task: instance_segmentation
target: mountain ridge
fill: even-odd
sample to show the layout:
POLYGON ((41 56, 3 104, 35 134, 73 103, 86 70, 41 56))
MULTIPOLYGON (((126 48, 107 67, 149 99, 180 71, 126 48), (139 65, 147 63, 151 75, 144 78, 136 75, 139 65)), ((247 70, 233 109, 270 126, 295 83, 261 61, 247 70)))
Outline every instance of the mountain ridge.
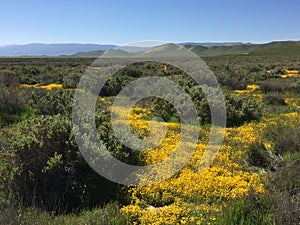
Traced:
MULTIPOLYGON (((115 45, 86 44, 72 43, 45 44, 39 43, 31 43, 33 44, 19 45, 12 45, 0 46, 0 57, 20 57, 24 56, 29 57, 84 57, 100 57, 105 51, 114 49, 116 51, 121 51, 123 56, 129 55, 142 54, 145 52, 154 51, 158 46, 151 48, 148 47, 126 46, 119 47, 115 45)), ((265 54, 276 55, 280 54, 289 55, 300 55, 300 41, 274 41, 269 43, 259 44, 255 44, 238 42, 210 43, 208 42, 204 43, 188 42, 176 44, 179 46, 183 46, 192 51, 196 54, 202 57, 209 56, 240 54, 259 55, 265 54)), ((159 48, 155 50, 159 52, 159 48)))
POLYGON ((67 43, 48 44, 40 43, 39 43, 30 43, 32 44, 18 45, 8 45, 0 46, 0 56, 33 56, 46 55, 50 56, 69 55, 75 54, 79 52, 87 52, 101 50, 103 51, 111 49, 117 47, 116 45, 112 45, 110 44, 106 45, 92 44, 67 43))
MULTIPOLYGON (((263 44, 246 44, 226 46, 220 46, 206 47, 198 45, 187 45, 183 46, 172 44, 174 46, 170 48, 171 44, 160 45, 145 51, 144 52, 128 53, 128 56, 136 56, 138 57, 147 54, 151 56, 152 52, 155 55, 159 55, 160 53, 164 55, 169 54, 176 54, 176 51, 180 50, 180 47, 184 47, 190 50, 196 54, 201 57, 217 56, 226 55, 285 55, 289 56, 290 55, 294 56, 295 55, 300 56, 300 41, 276 41, 272 42, 263 44), (175 45, 179 49, 174 48, 175 45)), ((88 55, 88 53, 83 54, 78 54, 77 57, 93 57, 93 55, 88 55)), ((122 55, 115 54, 115 56, 124 57, 124 50, 122 55)), ((102 55, 99 51, 97 57, 99 57, 102 55)))

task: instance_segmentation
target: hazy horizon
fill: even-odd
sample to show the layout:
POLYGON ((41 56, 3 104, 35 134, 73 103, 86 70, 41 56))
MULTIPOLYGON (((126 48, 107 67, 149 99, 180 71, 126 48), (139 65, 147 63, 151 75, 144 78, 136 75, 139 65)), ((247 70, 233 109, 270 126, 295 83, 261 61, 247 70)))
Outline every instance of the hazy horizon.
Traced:
MULTIPOLYGON (((55 44, 73 44, 92 45, 109 45, 122 46, 126 46, 130 44, 134 43, 134 42, 118 44, 116 43, 104 43, 98 42, 100 43, 84 42, 29 42, 27 43, 16 43, 4 44, 0 44, 0 46, 8 46, 21 45, 40 44, 44 44, 48 45, 55 44)), ((264 44, 274 42, 281 42, 296 41, 294 42, 300 41, 300 37, 299 39, 288 39, 276 40, 272 40, 264 42, 260 42, 246 41, 248 42, 240 41, 190 41, 170 42, 165 42, 168 43, 173 43, 177 44, 188 43, 194 43, 198 44, 205 43, 210 43, 214 44, 223 43, 233 43, 252 44, 264 44)))

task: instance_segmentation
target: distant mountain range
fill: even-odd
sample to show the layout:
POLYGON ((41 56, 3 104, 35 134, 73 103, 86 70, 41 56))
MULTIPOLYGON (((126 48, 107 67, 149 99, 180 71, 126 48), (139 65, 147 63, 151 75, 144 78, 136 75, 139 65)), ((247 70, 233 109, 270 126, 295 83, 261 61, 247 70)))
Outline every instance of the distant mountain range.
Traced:
POLYGON ((43 56, 43 55, 47 56, 70 55, 74 54, 78 52, 88 52, 92 51, 103 50, 103 51, 111 49, 117 47, 116 45, 109 45, 87 44, 79 44, 75 43, 75 44, 71 43, 63 44, 45 44, 33 43, 35 44, 17 45, 12 45, 0 46, 0 56, 43 56))
MULTIPOLYGON (((113 49, 117 55, 122 55, 122 56, 138 54, 149 51, 157 51, 161 46, 153 47, 155 48, 128 46, 119 48, 115 45, 84 44, 83 44, 29 44, 25 45, 14 45, 0 46, 0 56, 4 57, 6 56, 10 57, 23 56, 49 56, 72 57, 100 57, 105 51, 113 49)), ((180 43, 177 45, 183 46, 194 52, 196 54, 200 56, 209 56, 230 55, 234 54, 253 55, 300 55, 300 41, 279 41, 263 44, 256 44, 236 42, 224 43, 196 43, 192 42, 180 43)))
MULTIPOLYGON (((61 44, 53 44, 31 43, 33 44, 17 45, 8 45, 0 46, 0 56, 52 56, 75 55, 75 57, 77 53, 85 57, 90 57, 97 56, 103 51, 110 50, 119 46, 113 45, 86 44, 71 43, 61 44), (87 52, 91 52, 92 53, 84 54, 87 52)), ((207 47, 220 46, 230 46, 240 44, 239 42, 235 43, 200 43, 189 42, 185 43, 181 43, 177 45, 184 45, 203 46, 207 47)), ((148 47, 125 46, 120 49, 130 52, 136 52, 145 51, 151 49, 148 47)))

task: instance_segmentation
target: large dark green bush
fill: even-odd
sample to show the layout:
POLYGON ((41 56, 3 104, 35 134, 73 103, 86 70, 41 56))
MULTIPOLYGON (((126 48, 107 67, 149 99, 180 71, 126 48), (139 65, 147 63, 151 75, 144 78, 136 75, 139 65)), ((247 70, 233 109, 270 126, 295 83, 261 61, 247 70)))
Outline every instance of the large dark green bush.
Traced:
MULTIPOLYGON (((226 108, 227 126, 231 127, 234 126, 238 126, 250 121, 254 120, 258 120, 261 116, 261 106, 252 98, 247 96, 243 96, 235 95, 228 93, 224 93, 225 106, 226 108)), ((218 104, 222 104, 216 100, 212 101, 210 106, 204 94, 200 91, 195 91, 193 87, 191 90, 194 90, 194 92, 191 92, 192 98, 196 105, 200 119, 202 123, 211 123, 210 107, 214 107, 218 108, 218 104)))
POLYGON ((42 68, 40 67, 29 65, 31 66, 22 67, 19 72, 20 74, 20 83, 23 84, 36 84, 38 82, 37 78, 41 73, 42 68))
POLYGON ((6 152, 13 156, 12 160, 13 164, 10 167, 10 176, 5 179, 11 179, 12 193, 19 198, 23 205, 32 205, 59 212, 73 210, 79 208, 91 207, 113 199, 117 192, 118 185, 103 178, 90 168, 81 155, 78 149, 71 131, 72 127, 71 121, 66 117, 59 114, 52 116, 41 116, 21 122, 11 128, 3 129, 0 134, 2 142, 1 144, 2 152, 6 152))
POLYGON ((122 89, 123 88, 132 81, 135 80, 133 77, 125 75, 121 76, 114 76, 109 79, 101 90, 100 95, 101 96, 116 96, 122 89))
POLYGON ((32 106, 38 110, 39 114, 48 115, 63 114, 67 115, 71 115, 72 111, 73 101, 73 91, 67 90, 57 90, 55 89, 50 91, 46 91, 42 89, 36 89, 33 93, 31 101, 32 106))
POLYGON ((261 107, 253 98, 245 96, 238 96, 230 94, 227 94, 225 97, 226 104, 227 118, 227 126, 237 126, 241 125, 246 122, 249 122, 253 120, 257 120, 260 119, 262 111, 261 112, 261 107))

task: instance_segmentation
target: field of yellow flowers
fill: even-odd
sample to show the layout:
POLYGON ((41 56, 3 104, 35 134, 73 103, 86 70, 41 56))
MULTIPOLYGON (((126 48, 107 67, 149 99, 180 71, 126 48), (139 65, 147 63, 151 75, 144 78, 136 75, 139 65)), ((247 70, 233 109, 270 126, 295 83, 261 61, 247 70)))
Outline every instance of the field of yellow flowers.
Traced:
MULTIPOLYGON (((200 142, 196 144, 194 153, 184 168, 169 179, 152 185, 126 188, 126 191, 129 196, 130 204, 122 207, 121 210, 130 220, 131 224, 217 224, 217 218, 221 211, 232 201, 246 196, 250 194, 264 194, 266 191, 264 183, 266 172, 262 169, 254 169, 249 166, 245 159, 245 151, 252 143, 263 143, 266 150, 271 150, 273 144, 262 137, 262 133, 269 125, 290 121, 299 121, 300 117, 297 111, 299 99, 295 98, 288 98, 286 101, 288 105, 289 111, 284 113, 279 114, 265 113, 264 117, 259 121, 247 123, 239 127, 227 128, 224 141, 212 164, 203 170, 198 170, 207 143, 210 130, 210 126, 203 126, 200 128, 201 137, 200 142)), ((165 160, 175 149, 180 137, 180 123, 175 123, 155 122, 158 123, 163 123, 168 129, 166 136, 156 148, 142 152, 142 160, 147 165, 151 165, 165 160)), ((146 109, 138 108, 131 109, 129 123, 132 129, 146 140, 150 132, 149 127, 149 113, 146 109)), ((238 95, 244 94, 251 95, 256 98, 260 104, 262 100, 262 94, 255 92, 260 89, 258 85, 248 85, 247 89, 243 91, 235 91, 234 93, 238 95)), ((119 109, 120 114, 124 113, 119 109)), ((125 123, 123 120, 118 122, 125 123)))

